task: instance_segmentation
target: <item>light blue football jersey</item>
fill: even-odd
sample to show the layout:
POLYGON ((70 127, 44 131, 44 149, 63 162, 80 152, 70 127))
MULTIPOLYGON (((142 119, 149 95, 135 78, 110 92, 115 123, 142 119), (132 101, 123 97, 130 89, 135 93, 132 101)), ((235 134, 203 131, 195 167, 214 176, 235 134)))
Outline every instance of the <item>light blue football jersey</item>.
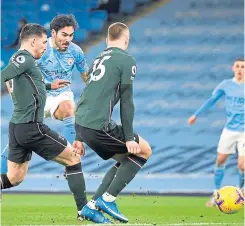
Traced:
POLYGON ((233 79, 227 79, 220 83, 213 92, 214 95, 217 92, 222 92, 225 96, 225 106, 227 117, 227 121, 225 127, 230 130, 237 131, 244 131, 244 83, 239 84, 233 79))
MULTIPOLYGON (((83 51, 80 47, 75 44, 71 42, 67 50, 64 52, 57 51, 57 49, 53 47, 53 44, 51 38, 48 38, 47 49, 40 60, 38 60, 38 65, 44 77, 45 83, 51 83, 55 80, 60 79, 64 79, 72 82, 72 72, 75 66, 80 73, 87 71, 87 66, 83 51)), ((61 88, 56 90, 47 90, 47 95, 52 95, 56 96, 63 92, 67 91, 71 91, 70 85, 61 88)))

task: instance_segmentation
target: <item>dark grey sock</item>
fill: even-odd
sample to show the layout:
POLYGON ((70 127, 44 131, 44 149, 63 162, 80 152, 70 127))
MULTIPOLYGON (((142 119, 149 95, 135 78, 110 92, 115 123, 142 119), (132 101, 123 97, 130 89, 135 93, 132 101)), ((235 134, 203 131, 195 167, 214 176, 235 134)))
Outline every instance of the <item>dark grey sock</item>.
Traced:
POLYGON ((9 180, 6 174, 1 174, 1 190, 13 187, 13 186, 9 180))
POLYGON ((135 176, 142 167, 146 162, 147 160, 141 157, 136 156, 131 154, 122 161, 120 167, 119 167, 113 180, 108 188, 106 192, 116 197, 124 188, 127 184, 131 183, 130 182, 135 176))
POLYGON ((68 182, 69 187, 74 196, 75 201, 77 206, 77 210, 79 211, 82 210, 83 206, 85 206, 87 203, 86 191, 86 187, 83 174, 82 171, 81 163, 78 163, 78 164, 71 166, 67 166, 66 169, 66 174, 68 182))
POLYGON ((93 200, 97 200, 107 189, 110 185, 115 176, 116 173, 118 168, 120 165, 120 164, 118 161, 106 174, 103 179, 102 182, 94 195, 92 199, 93 200))

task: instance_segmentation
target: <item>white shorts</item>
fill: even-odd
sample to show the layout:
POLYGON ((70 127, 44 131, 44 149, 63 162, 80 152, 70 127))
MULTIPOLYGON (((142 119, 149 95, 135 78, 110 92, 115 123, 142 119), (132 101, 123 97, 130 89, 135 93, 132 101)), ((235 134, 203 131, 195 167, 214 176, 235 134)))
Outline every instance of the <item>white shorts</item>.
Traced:
POLYGON ((44 114, 45 118, 50 117, 54 118, 55 120, 54 114, 61 102, 66 101, 64 100, 69 100, 73 102, 74 102, 74 96, 73 92, 69 91, 65 92, 64 92, 56 96, 52 96, 52 95, 47 96, 46 103, 44 110, 44 114))
POLYGON ((244 156, 245 154, 245 136, 244 138, 245 133, 243 132, 238 132, 225 129, 223 129, 219 142, 217 151, 218 153, 227 154, 232 154, 236 153, 236 149, 238 151, 238 155, 240 156, 244 156))

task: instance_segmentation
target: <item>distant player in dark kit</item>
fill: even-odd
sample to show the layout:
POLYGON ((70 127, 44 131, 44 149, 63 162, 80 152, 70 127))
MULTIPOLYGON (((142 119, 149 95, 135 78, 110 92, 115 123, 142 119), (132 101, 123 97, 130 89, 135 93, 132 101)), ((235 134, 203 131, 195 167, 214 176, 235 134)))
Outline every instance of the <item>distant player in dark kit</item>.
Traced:
POLYGON ((20 49, 12 56, 7 66, 1 73, 1 82, 3 83, 12 79, 12 98, 14 105, 14 111, 11 119, 9 123, 9 143, 8 166, 8 170, 7 174, 1 174, 1 189, 6 189, 18 185, 23 181, 28 169, 29 163, 32 155, 32 151, 46 160, 52 160, 67 167, 66 168, 67 176, 69 187, 74 196, 78 212, 80 211, 87 202, 86 196, 84 179, 81 167, 80 156, 78 153, 84 153, 84 148, 82 142, 76 141, 71 148, 68 141, 43 123, 44 115, 44 108, 46 101, 46 87, 51 87, 50 84, 46 86, 44 82, 42 74, 35 61, 41 57, 46 49, 47 43, 47 30, 40 25, 36 24, 26 24, 20 35, 21 45, 20 49))
POLYGON ((115 202, 117 196, 123 189, 135 176, 147 161, 151 155, 152 151, 150 145, 142 138, 133 131, 134 108, 133 97, 133 83, 136 73, 136 63, 134 58, 126 52, 129 42, 130 35, 128 27, 122 23, 114 23, 108 28, 107 47, 94 61, 89 70, 89 75, 86 86, 78 103, 75 116, 76 140, 83 141, 99 155, 102 159, 106 160, 112 158, 118 161, 106 174, 100 186, 95 194, 86 206, 82 210, 82 217, 98 223, 109 223, 110 221, 104 217, 98 209, 103 211, 121 222, 128 222, 127 217, 120 213, 115 202), (122 126, 117 125, 111 118, 113 107, 117 104, 120 99, 120 113, 122 126))

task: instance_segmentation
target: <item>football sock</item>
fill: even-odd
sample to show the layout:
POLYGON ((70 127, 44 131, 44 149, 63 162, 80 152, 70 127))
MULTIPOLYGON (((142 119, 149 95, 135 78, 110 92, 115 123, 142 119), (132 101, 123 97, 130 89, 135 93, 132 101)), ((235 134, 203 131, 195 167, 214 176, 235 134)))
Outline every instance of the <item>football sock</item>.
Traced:
POLYGON ((64 118, 63 121, 64 127, 63 132, 63 136, 68 140, 71 145, 72 145, 75 138, 75 117, 73 116, 69 116, 71 117, 64 118))
POLYGON ((1 190, 4 189, 10 188, 13 187, 13 186, 9 180, 6 174, 1 174, 1 180, 0 178, 1 182, 1 190))
POLYGON ((95 201, 93 199, 89 201, 88 204, 87 204, 90 209, 97 209, 95 205, 95 201))
POLYGON ((138 172, 143 166, 147 161, 147 160, 141 157, 134 155, 131 154, 125 158, 121 163, 121 164, 117 170, 117 171, 113 180, 108 188, 106 192, 111 195, 115 197, 120 193, 123 189, 135 176, 138 172))
POLYGON ((7 144, 3 151, 1 155, 1 174, 6 174, 8 169, 7 165, 8 161, 8 156, 7 158, 8 154, 8 146, 7 144))
POLYGON ((97 200, 107 189, 111 183, 114 178, 118 168, 120 165, 120 164, 118 161, 106 174, 103 179, 102 182, 94 195, 92 199, 93 200, 97 200))
POLYGON ((66 169, 66 174, 68 182, 69 187, 71 191, 72 192, 77 206, 77 210, 79 211, 82 210, 83 206, 84 206, 87 204, 86 189, 84 178, 82 171, 81 163, 78 163, 78 164, 71 166, 67 166, 66 169))
POLYGON ((243 172, 240 170, 238 170, 238 184, 239 188, 243 188, 244 184, 244 172, 243 172))
POLYGON ((111 195, 110 194, 106 192, 107 193, 104 193, 102 197, 103 197, 103 201, 104 200, 107 202, 112 202, 116 200, 116 197, 111 195))
POLYGON ((221 185, 224 175, 226 164, 222 164, 224 165, 218 166, 215 167, 214 178, 215 187, 217 190, 220 189, 221 185))

